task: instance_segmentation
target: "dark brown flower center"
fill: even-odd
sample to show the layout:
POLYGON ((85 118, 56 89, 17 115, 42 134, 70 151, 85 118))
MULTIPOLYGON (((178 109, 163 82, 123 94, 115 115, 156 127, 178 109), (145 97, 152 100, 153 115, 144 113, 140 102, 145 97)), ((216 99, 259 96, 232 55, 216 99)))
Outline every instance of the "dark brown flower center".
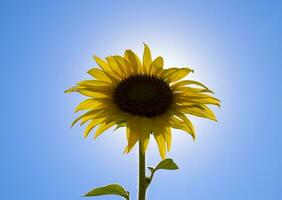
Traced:
POLYGON ((155 76, 144 75, 138 74, 140 75, 133 75, 125 79, 119 83, 114 91, 113 96, 115 104, 116 103, 120 110, 130 113, 134 115, 143 116, 150 118, 165 113, 172 101, 173 94, 168 84, 161 79, 155 76))

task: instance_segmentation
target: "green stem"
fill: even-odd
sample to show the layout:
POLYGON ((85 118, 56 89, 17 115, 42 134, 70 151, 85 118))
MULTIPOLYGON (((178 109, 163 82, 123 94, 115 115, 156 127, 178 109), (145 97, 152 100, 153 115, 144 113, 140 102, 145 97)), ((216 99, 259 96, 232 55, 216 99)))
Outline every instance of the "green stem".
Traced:
POLYGON ((139 142, 139 187, 138 200, 145 200, 146 198, 146 191, 147 187, 146 182, 146 176, 145 172, 146 168, 145 163, 145 153, 142 152, 142 144, 140 140, 139 142))

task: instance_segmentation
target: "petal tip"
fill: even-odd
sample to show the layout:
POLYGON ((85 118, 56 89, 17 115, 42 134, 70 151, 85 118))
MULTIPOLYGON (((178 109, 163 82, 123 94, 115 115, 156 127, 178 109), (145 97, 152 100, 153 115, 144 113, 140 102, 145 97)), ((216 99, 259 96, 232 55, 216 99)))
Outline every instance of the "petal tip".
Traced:
POLYGON ((63 92, 66 94, 68 94, 74 91, 72 89, 68 89, 63 92))
POLYGON ((149 47, 144 41, 143 44, 146 48, 150 48, 149 47))

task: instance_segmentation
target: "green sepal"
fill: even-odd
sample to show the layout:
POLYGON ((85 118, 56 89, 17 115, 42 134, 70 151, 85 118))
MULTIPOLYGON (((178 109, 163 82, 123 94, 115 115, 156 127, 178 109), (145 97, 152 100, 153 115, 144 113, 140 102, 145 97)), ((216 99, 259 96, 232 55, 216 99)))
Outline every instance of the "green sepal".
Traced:
POLYGON ((129 200, 129 192, 124 189, 121 185, 117 184, 112 184, 101 187, 95 188, 84 195, 82 196, 85 197, 92 197, 104 195, 117 195, 122 197, 126 199, 127 200, 129 200))
POLYGON ((118 123, 117 124, 114 130, 115 131, 120 128, 125 127, 126 127, 126 122, 124 121, 122 121, 118 123))

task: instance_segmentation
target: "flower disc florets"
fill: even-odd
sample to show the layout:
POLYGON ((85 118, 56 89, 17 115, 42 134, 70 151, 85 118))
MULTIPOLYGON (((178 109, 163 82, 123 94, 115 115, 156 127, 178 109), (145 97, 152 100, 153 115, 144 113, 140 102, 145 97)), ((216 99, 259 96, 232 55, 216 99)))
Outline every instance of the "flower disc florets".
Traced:
POLYGON ((132 75, 127 78, 123 80, 119 83, 114 91, 113 98, 114 96, 114 101, 122 111, 130 113, 134 115, 143 116, 150 118, 165 113, 172 101, 173 94, 168 84, 164 81, 156 76, 152 76, 145 74, 140 74, 136 75, 132 75))

